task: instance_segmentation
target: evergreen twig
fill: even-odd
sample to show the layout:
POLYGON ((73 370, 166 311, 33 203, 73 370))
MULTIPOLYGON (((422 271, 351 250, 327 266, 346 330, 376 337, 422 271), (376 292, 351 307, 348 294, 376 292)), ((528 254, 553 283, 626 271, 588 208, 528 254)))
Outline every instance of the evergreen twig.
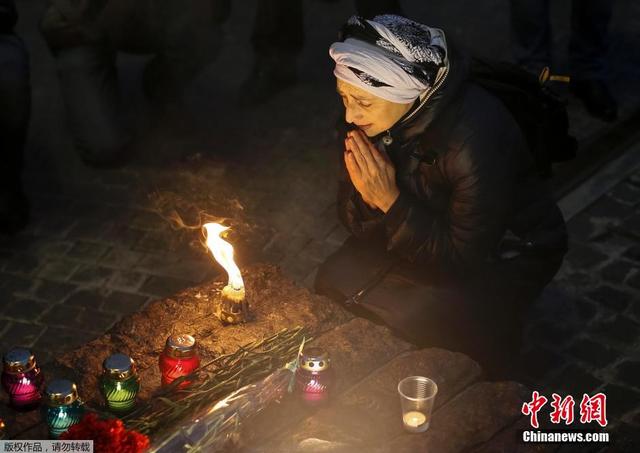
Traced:
MULTIPOLYGON (((177 379, 169 385, 160 389, 144 404, 123 419, 128 428, 152 436, 161 430, 170 429, 190 418, 194 419, 208 410, 219 400, 247 384, 254 383, 281 368, 296 356, 299 346, 305 337, 309 340, 303 328, 299 327, 291 330, 284 329, 269 337, 241 346, 234 352, 220 356, 202 365, 189 375, 177 379), (192 382, 188 387, 181 389, 177 387, 186 379, 192 382)), ((228 424, 233 422, 234 417, 227 417, 216 429, 228 428, 228 424)))

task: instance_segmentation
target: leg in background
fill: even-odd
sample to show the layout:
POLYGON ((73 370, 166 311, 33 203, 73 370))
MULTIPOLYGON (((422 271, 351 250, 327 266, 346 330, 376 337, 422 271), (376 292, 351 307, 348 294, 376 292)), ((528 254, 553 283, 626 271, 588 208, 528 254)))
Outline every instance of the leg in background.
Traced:
POLYGON ((510 7, 511 32, 512 48, 515 60, 518 64, 538 76, 542 68, 551 64, 550 46, 551 42, 551 31, 549 15, 549 0, 510 0, 510 7))
POLYGON ((255 56, 254 66, 248 79, 244 81, 240 89, 240 103, 244 105, 264 102, 283 90, 297 83, 297 58, 304 45, 303 5, 301 0, 259 0, 257 8, 251 41, 255 56))
POLYGON ((18 231, 25 226, 28 220, 28 202, 23 192, 21 178, 24 156, 24 151, 30 116, 31 92, 30 79, 29 56, 23 41, 17 36, 13 34, 0 34, 0 99, 2 99, 2 108, 0 108, 0 158, 3 163, 0 167, 0 232, 12 234, 18 231))
POLYGON ((617 104, 606 85, 607 74, 606 63, 609 36, 608 29, 612 14, 613 2, 605 0, 574 0, 572 4, 571 35, 570 47, 571 87, 574 93, 581 98, 590 114, 606 121, 614 121, 617 116, 617 104))
POLYGON ((77 148, 82 158, 87 164, 95 166, 108 166, 119 162, 126 157, 128 136, 120 120, 119 111, 119 96, 117 74, 115 62, 116 55, 115 51, 98 46, 83 46, 56 50, 55 55, 61 89, 72 134, 77 148))
POLYGON ((375 17, 376 15, 387 14, 392 14, 403 15, 402 9, 398 0, 355 0, 355 5, 358 15, 368 19, 375 17))

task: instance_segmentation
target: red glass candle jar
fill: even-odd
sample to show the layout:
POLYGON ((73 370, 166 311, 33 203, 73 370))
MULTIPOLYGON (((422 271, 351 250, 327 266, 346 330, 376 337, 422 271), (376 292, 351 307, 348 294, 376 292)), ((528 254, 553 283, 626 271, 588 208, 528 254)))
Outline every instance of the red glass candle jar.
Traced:
POLYGON ((10 405, 17 410, 29 410, 38 406, 42 398, 43 376, 39 367, 38 367, 34 356, 30 350, 25 348, 13 348, 3 356, 3 370, 1 379, 3 388, 9 396, 10 405))
POLYGON ((304 402, 313 405, 322 403, 328 400, 333 383, 334 375, 329 356, 327 352, 318 348, 310 348, 304 350, 299 359, 299 365, 296 374, 296 386, 298 393, 304 402))
MULTIPOLYGON (((162 385, 168 385, 178 378, 189 374, 199 367, 200 363, 200 359, 196 350, 196 343, 194 337, 184 334, 170 336, 167 340, 164 350, 160 356, 159 363, 162 385)), ((182 388, 190 384, 190 381, 185 381, 178 386, 182 388)))

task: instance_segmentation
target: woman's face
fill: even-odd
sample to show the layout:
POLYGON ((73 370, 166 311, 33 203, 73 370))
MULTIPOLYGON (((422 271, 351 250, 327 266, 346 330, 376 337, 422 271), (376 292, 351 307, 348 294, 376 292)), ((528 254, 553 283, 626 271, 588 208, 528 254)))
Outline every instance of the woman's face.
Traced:
POLYGON ((358 127, 369 137, 375 136, 391 128, 405 113, 409 111, 413 103, 405 104, 394 103, 375 96, 360 88, 339 79, 337 81, 337 92, 342 98, 345 109, 345 118, 347 123, 352 123, 358 127))

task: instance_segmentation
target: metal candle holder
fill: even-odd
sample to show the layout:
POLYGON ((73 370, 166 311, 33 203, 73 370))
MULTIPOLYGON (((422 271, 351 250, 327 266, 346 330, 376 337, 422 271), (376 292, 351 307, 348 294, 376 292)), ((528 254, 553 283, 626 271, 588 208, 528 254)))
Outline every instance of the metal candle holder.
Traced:
POLYGON ((216 314, 223 324, 238 324, 248 321, 249 315, 249 305, 245 296, 245 288, 235 289, 230 285, 226 285, 222 290, 220 302, 217 307, 216 314))
POLYGON ((206 244, 216 261, 223 266, 228 275, 228 284, 223 288, 220 301, 217 305, 215 314, 223 324, 239 324, 247 321, 249 314, 249 306, 245 297, 245 289, 242 275, 233 257, 234 253, 233 246, 221 237, 221 234, 229 229, 229 228, 217 223, 210 222, 203 225, 203 228, 206 240, 206 244))

